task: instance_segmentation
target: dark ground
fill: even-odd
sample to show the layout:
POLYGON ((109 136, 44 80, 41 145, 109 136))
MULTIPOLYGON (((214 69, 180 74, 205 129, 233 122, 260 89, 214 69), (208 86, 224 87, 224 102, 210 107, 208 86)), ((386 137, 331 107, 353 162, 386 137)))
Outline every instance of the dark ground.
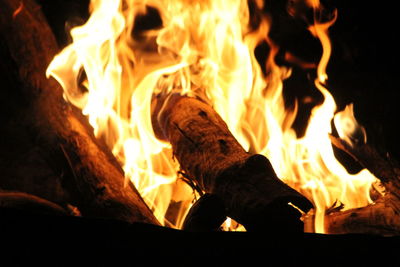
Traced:
MULTIPOLYGON (((11 266, 22 266, 44 262, 56 266, 62 265, 119 266, 128 261, 128 266, 152 266, 163 262, 162 266, 190 266, 194 265, 217 266, 237 265, 240 260, 246 260, 245 266, 309 266, 313 265, 346 266, 358 262, 356 266, 363 264, 379 266, 383 265, 400 266, 400 238, 386 238, 364 235, 344 235, 334 236, 307 234, 296 236, 287 236, 283 233, 268 234, 232 233, 190 233, 141 224, 131 225, 117 221, 36 215, 12 210, 0 210, 1 243, 4 247, 0 253, 13 261, 11 266), (272 264, 275 259, 278 263, 272 264)), ((395 158, 400 159, 400 144, 397 133, 399 98, 400 94, 399 90, 397 65, 399 52, 395 38, 397 34, 397 10, 388 3, 382 4, 358 0, 333 0, 328 3, 338 9, 338 20, 331 30, 333 53, 328 69, 329 80, 328 85, 340 108, 351 102, 355 104, 356 117, 367 130, 369 142, 384 153, 388 152, 395 158)), ((71 0, 39 0, 60 44, 64 45, 68 40, 64 30, 67 19, 72 24, 82 22, 87 13, 87 1, 71 0)), ((302 27, 278 12, 276 13, 283 25, 277 26, 274 38, 282 47, 307 60, 315 60, 319 47, 318 42, 307 37, 302 27), (286 33, 279 30, 286 28, 295 30, 286 33)), ((294 69, 293 78, 287 81, 285 91, 289 106, 294 97, 300 100, 306 96, 311 96, 318 102, 319 96, 315 92, 307 75, 312 75, 299 69, 294 69)), ((296 123, 301 133, 301 125, 306 116, 300 116, 296 123)), ((271 6, 281 6, 278 0, 269 0, 271 6)), ((5 258, 0 261, 0 266, 10 266, 5 258)), ((310 107, 304 107, 302 111, 305 115, 310 107)))
POLYGON ((0 229, 2 229, 1 244, 1 266, 26 266, 34 264, 57 266, 210 266, 373 266, 399 266, 400 260, 398 254, 400 243, 400 237, 381 237, 366 235, 326 235, 310 234, 286 235, 278 232, 266 234, 260 233, 235 233, 231 232, 195 233, 175 230, 144 224, 130 224, 118 221, 72 217, 44 216, 10 210, 0 209, 0 229))

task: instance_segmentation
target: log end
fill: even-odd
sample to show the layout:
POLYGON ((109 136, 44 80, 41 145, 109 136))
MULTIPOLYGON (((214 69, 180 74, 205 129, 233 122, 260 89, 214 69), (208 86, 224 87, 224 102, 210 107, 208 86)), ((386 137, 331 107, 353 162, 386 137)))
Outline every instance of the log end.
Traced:
POLYGON ((233 166, 218 176, 217 186, 214 192, 218 195, 223 196, 225 206, 227 207, 227 215, 243 225, 249 231, 269 231, 278 229, 284 232, 303 232, 304 227, 301 218, 302 214, 299 209, 306 213, 313 207, 311 202, 295 190, 288 186, 277 177, 268 159, 262 155, 255 154, 249 157, 244 164, 233 166))
POLYGON ((188 213, 183 224, 182 230, 195 231, 197 232, 202 231, 217 231, 226 219, 226 214, 225 207, 222 200, 218 196, 210 194, 204 194, 191 208, 188 213))

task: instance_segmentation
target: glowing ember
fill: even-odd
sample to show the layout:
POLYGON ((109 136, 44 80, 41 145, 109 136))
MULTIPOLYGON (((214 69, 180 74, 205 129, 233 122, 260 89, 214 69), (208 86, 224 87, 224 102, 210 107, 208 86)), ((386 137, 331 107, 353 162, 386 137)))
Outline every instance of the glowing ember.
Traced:
POLYGON ((21 2, 18 8, 14 11, 13 16, 12 14, 13 19, 15 19, 17 15, 21 13, 24 8, 24 5, 22 1, 21 2))
MULTIPOLYGON (((333 97, 324 86, 328 78, 325 70, 329 60, 331 48, 327 30, 335 22, 336 12, 328 22, 320 22, 317 15, 321 8, 319 2, 309 0, 302 3, 314 9, 314 23, 308 30, 321 41, 323 52, 317 71, 316 87, 324 97, 323 103, 313 109, 304 137, 298 138, 292 126, 297 110, 286 110, 282 96, 283 80, 290 77, 291 70, 276 64, 275 57, 279 49, 268 36, 271 23, 270 18, 264 16, 257 30, 250 31, 248 1, 230 0, 189 1, 185 0, 127 0, 122 2, 115 0, 91 0, 91 16, 85 25, 74 28, 71 32, 74 42, 56 56, 48 69, 47 75, 56 78, 64 89, 66 100, 79 107, 88 118, 97 136, 105 141, 124 168, 125 174, 135 185, 160 222, 173 227, 179 227, 193 199, 193 191, 177 178, 178 164, 173 159, 170 145, 160 141, 155 137, 151 124, 151 100, 154 93, 167 93, 174 92, 200 97, 212 105, 225 121, 234 135, 245 149, 265 155, 270 159, 277 174, 287 183, 313 201, 315 208, 315 232, 324 232, 323 223, 324 211, 337 200, 345 204, 347 209, 363 206, 370 202, 369 188, 375 177, 365 170, 353 176, 335 159, 329 136, 336 108, 333 97), (135 27, 135 22, 146 13, 158 10, 161 24, 149 30, 138 31, 135 27), (270 45, 270 52, 266 65, 268 76, 264 76, 254 54, 255 47, 264 41, 270 45), (171 202, 179 205, 179 212, 172 217, 165 217, 171 202)), ((346 112, 337 113, 335 123, 341 138, 352 141, 356 132, 365 132, 358 126, 349 106, 346 112)), ((257 8, 262 9, 262 1, 256 1, 257 8)), ((227 230, 232 221, 228 220, 224 226, 227 230)))

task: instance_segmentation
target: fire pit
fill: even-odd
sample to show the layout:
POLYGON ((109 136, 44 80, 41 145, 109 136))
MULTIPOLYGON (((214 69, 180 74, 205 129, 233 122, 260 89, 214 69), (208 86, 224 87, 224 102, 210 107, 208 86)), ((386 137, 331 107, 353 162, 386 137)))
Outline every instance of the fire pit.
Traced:
MULTIPOLYGON (((0 98, 5 138, 1 146, 2 171, 0 201, 2 208, 44 214, 70 219, 77 217, 99 223, 98 218, 148 225, 150 229, 165 229, 167 235, 195 232, 241 231, 292 234, 297 237, 303 233, 397 235, 400 231, 400 187, 397 146, 392 137, 394 129, 378 119, 389 107, 379 108, 371 84, 367 90, 372 96, 364 95, 362 86, 369 73, 363 71, 365 51, 356 47, 361 43, 350 34, 366 34, 362 30, 349 28, 351 19, 341 18, 340 11, 349 16, 351 8, 340 2, 336 5, 314 1, 92 1, 87 15, 85 3, 64 5, 84 8, 71 16, 48 1, 1 1, 0 33, 1 81, 5 89, 0 98), (376 111, 372 117, 365 114, 372 105, 376 111), (68 31, 60 30, 59 24, 67 25, 68 31), (379 122, 386 135, 379 135, 379 122), (380 146, 384 139, 390 146, 380 146), (340 97, 335 102, 335 91, 340 97), (353 86, 354 92, 345 91, 353 86)), ((390 78, 387 69, 373 69, 376 83, 390 78)), ((372 50, 380 47, 374 39, 367 46, 372 50)), ((385 68, 390 66, 391 59, 387 59, 385 68)))

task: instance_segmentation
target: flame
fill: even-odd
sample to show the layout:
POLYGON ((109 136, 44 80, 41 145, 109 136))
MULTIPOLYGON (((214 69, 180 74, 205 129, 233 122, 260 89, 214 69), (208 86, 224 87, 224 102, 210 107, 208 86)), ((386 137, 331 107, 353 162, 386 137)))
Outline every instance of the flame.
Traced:
MULTIPOLYGON (((193 199, 193 191, 176 176, 180 165, 172 159, 171 146, 155 138, 151 123, 151 99, 154 93, 167 93, 174 92, 200 97, 212 105, 225 121, 234 135, 246 150, 267 155, 279 177, 314 202, 316 209, 316 232, 324 232, 323 225, 324 211, 337 200, 346 204, 347 208, 363 206, 370 202, 368 190, 375 177, 365 170, 355 175, 350 175, 335 157, 329 137, 333 117, 339 133, 344 140, 360 129, 351 113, 342 111, 335 116, 336 106, 334 99, 325 86, 328 77, 326 71, 331 51, 328 30, 336 18, 336 11, 330 20, 322 23, 317 16, 322 7, 317 0, 306 0, 306 4, 314 10, 314 24, 309 27, 310 32, 321 41, 323 52, 317 71, 316 87, 324 97, 323 103, 313 109, 305 135, 298 138, 292 126, 298 108, 286 109, 282 93, 284 80, 290 77, 291 69, 280 66, 274 60, 280 48, 268 37, 272 18, 264 15, 257 30, 249 28, 250 15, 247 0, 209 0, 199 1, 177 0, 92 0, 90 5, 91 15, 86 24, 72 29, 71 34, 73 42, 54 58, 47 71, 47 77, 52 76, 63 86, 65 99, 81 109, 87 115, 97 137, 104 140, 123 167, 126 178, 132 181, 161 223, 179 228, 193 199), (271 49, 265 65, 268 75, 264 75, 254 53, 255 47, 265 41, 271 49), (149 29, 139 30, 135 25, 149 13, 158 14, 159 23, 149 29)), ((263 1, 255 1, 256 8, 263 9, 263 1)), ((233 223, 229 220, 225 224, 226 230, 233 223)))
POLYGON ((12 16, 14 20, 18 15, 19 14, 20 14, 24 8, 24 3, 21 1, 17 9, 14 11, 12 16))
POLYGON ((367 137, 366 133, 365 128, 359 125, 355 118, 353 108, 353 102, 352 104, 347 105, 343 111, 337 113, 334 118, 334 124, 340 138, 344 140, 347 143, 352 146, 356 143, 367 143, 367 137))

